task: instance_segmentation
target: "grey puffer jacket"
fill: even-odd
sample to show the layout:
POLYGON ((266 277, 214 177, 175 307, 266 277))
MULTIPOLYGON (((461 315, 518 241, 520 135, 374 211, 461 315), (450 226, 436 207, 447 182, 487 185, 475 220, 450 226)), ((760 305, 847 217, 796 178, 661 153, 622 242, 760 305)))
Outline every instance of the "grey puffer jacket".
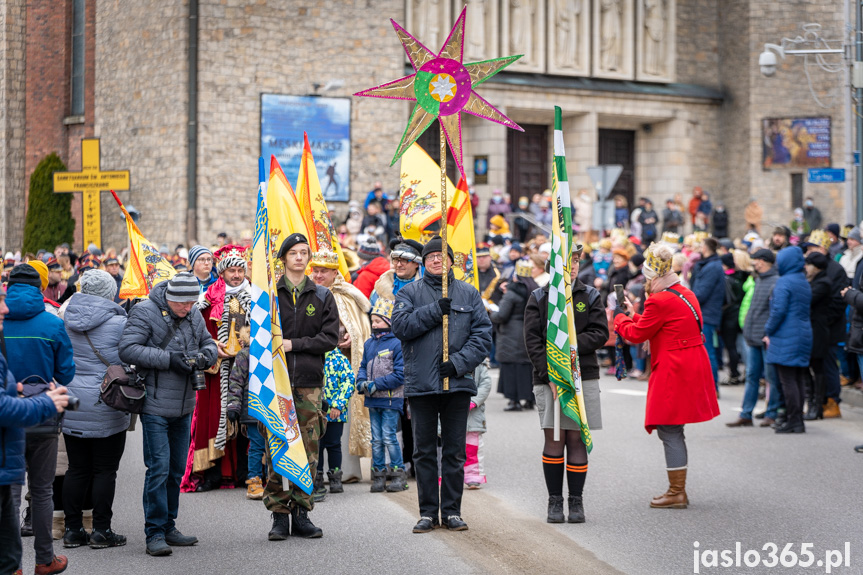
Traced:
POLYGON ((424 277, 405 286, 398 292, 392 316, 392 331, 401 342, 404 365, 405 397, 458 392, 477 393, 472 371, 489 355, 492 341, 491 332, 492 326, 479 293, 473 286, 454 278, 450 271, 448 296, 452 299, 449 320, 449 358, 456 370, 457 376, 449 378, 449 392, 444 392, 440 369, 442 361, 442 314, 438 301, 441 297, 441 277, 427 273, 424 277))
POLYGON ((774 289, 779 277, 776 267, 771 267, 768 271, 756 277, 754 291, 746 317, 744 321, 743 334, 746 344, 755 347, 762 347, 764 344, 762 340, 765 335, 765 328, 770 312, 770 300, 774 289))
POLYGON ((195 357, 199 352, 203 353, 210 365, 215 363, 217 355, 217 346, 207 330, 201 312, 195 307, 183 318, 177 318, 172 314, 165 298, 168 281, 163 281, 152 289, 148 300, 142 301, 132 308, 121 339, 119 350, 120 359, 127 364, 135 365, 140 373, 146 373, 145 385, 147 393, 143 413, 165 417, 179 417, 192 413, 195 403, 195 393, 192 388, 192 379, 190 375, 169 370, 170 352, 181 352, 190 357, 195 357), (159 347, 169 330, 169 321, 175 325, 175 333, 164 350, 159 347))
POLYGON ((110 364, 120 364, 118 348, 128 315, 121 307, 112 301, 91 294, 76 293, 68 300, 64 316, 65 328, 71 342, 76 369, 74 378, 67 386, 71 395, 78 397, 80 401, 79 410, 65 412, 62 433, 83 438, 103 438, 116 434, 128 428, 131 416, 108 406, 100 401, 101 382, 107 368, 96 355, 85 338, 85 331, 93 345, 110 364))

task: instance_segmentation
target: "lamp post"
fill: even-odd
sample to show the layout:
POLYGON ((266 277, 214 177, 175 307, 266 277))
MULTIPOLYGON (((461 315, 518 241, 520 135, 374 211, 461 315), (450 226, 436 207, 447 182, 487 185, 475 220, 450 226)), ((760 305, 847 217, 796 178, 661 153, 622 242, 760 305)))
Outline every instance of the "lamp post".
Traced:
MULTIPOLYGON (((784 59, 787 55, 804 56, 804 66, 810 66, 810 56, 814 56, 814 62, 821 70, 831 73, 844 72, 844 151, 846 170, 844 198, 846 222, 859 222, 863 217, 863 172, 858 162, 856 168, 856 201, 850 171, 855 164, 853 139, 852 82, 852 66, 855 62, 851 52, 852 44, 846 33, 844 38, 837 40, 829 40, 821 37, 821 24, 812 23, 801 26, 805 35, 794 38, 783 38, 780 44, 765 43, 763 52, 759 56, 759 65, 763 75, 769 77, 776 73, 777 55, 784 59), (831 55, 842 55, 842 61, 837 64, 829 63, 826 58, 831 55)), ((857 151, 863 150, 863 92, 855 81, 854 86, 857 90, 857 151)), ((860 42, 861 14, 861 0, 854 0, 856 5, 857 31, 855 35, 856 57, 858 63, 863 57, 863 47, 860 42)), ((813 98, 820 107, 828 108, 816 94, 807 70, 807 81, 813 98)), ((845 0, 844 14, 847 20, 849 13, 849 0, 845 0)), ((859 68, 863 63, 853 66, 859 68)))

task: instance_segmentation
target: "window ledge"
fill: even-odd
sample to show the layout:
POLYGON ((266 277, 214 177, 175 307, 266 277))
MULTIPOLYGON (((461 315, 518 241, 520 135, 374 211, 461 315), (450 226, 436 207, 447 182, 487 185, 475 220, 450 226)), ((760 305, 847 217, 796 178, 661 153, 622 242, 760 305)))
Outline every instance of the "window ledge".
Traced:
POLYGON ((73 115, 65 117, 63 121, 64 125, 70 125, 85 124, 85 115, 73 115))

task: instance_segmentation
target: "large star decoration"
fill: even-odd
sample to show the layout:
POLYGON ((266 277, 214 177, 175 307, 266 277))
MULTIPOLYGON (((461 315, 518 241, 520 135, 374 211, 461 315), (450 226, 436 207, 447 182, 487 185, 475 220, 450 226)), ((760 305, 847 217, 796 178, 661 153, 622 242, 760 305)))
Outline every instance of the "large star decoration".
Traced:
POLYGON ((391 165, 395 163, 435 120, 439 120, 461 174, 464 174, 461 129, 461 112, 490 120, 520 131, 523 129, 477 94, 473 89, 521 57, 517 55, 466 64, 462 64, 466 8, 464 8, 440 51, 436 55, 392 19, 392 24, 410 60, 415 72, 409 76, 354 94, 358 96, 416 101, 415 105, 391 165))

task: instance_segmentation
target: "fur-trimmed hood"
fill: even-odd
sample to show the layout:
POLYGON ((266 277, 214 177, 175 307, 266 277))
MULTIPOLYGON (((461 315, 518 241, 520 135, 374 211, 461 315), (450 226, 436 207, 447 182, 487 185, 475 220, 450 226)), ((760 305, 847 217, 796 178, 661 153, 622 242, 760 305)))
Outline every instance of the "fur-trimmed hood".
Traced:
MULTIPOLYGON (((395 301, 395 296, 393 293, 395 274, 394 270, 388 270, 377 281, 374 288, 374 292, 381 298, 391 301, 395 301)), ((413 282, 422 278, 421 270, 423 268, 418 268, 416 273, 412 280, 413 282)))

